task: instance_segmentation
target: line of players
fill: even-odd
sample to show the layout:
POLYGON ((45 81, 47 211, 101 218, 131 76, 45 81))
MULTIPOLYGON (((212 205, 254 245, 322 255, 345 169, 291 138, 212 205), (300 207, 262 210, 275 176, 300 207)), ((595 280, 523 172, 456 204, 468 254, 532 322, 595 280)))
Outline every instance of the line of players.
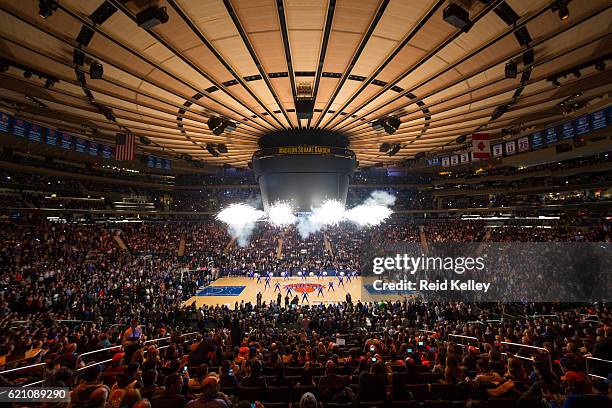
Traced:
MULTIPOLYGON (((274 277, 274 273, 269 271, 266 275, 255 272, 248 273, 248 279, 256 279, 256 284, 261 284, 263 278, 265 283, 264 290, 271 287, 271 278, 274 277)), ((345 279, 347 283, 350 282, 357 277, 357 271, 352 271, 346 274, 343 270, 335 273, 338 283, 338 287, 344 287, 345 279)), ((305 280, 309 277, 314 279, 315 275, 318 279, 328 277, 328 271, 318 271, 317 274, 311 271, 308 275, 299 270, 297 273, 299 279, 305 280)), ((274 288, 274 292, 279 292, 279 297, 281 296, 282 292, 280 281, 276 281, 274 288)), ((293 296, 293 291, 291 285, 286 285, 286 300, 291 296, 293 296)), ((302 295, 301 303, 309 303, 308 292, 304 291, 302 295)), ((323 296, 324 285, 317 285, 317 297, 323 296)), ((335 279, 328 282, 327 291, 335 291, 334 286, 335 279)), ((285 271, 280 273, 281 278, 285 281, 289 280, 289 275, 285 271)), ((257 298, 261 299, 261 293, 258 293, 257 298)))

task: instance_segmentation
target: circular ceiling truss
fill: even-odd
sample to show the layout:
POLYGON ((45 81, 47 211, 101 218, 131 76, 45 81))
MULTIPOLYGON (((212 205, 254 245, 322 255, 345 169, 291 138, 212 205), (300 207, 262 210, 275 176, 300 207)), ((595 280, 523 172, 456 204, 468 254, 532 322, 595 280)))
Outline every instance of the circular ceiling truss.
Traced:
POLYGON ((572 95, 589 98, 605 95, 612 91, 608 64, 596 64, 609 58, 612 12, 608 0, 583 2, 562 0, 569 8, 569 18, 560 19, 557 0, 453 0, 469 13, 469 29, 459 29, 442 20, 449 0, 228 0, 96 1, 60 0, 54 13, 44 19, 39 16, 38 1, 15 2, 0 0, 0 56, 11 64, 1 73, 0 98, 22 106, 20 113, 43 124, 81 132, 89 128, 100 141, 112 141, 117 131, 137 134, 143 151, 218 165, 246 167, 261 135, 284 130, 304 128, 326 129, 346 134, 361 166, 400 162, 420 154, 432 154, 461 147, 473 132, 488 132, 494 135, 544 126, 564 118, 559 102, 572 95), (165 7, 169 21, 150 28, 138 27, 139 13, 153 4, 165 7), (392 115, 401 121, 398 130, 390 134, 372 128, 372 122, 392 115), (212 117, 237 125, 233 131, 215 132, 207 124, 212 117), (58 80, 50 85, 23 75, 23 66, 58 80), (312 117, 300 118, 298 106, 301 99, 313 100, 312 117), (210 146, 226 145, 227 153, 211 155, 210 146), (398 146, 393 155, 379 150, 382 143, 398 146), (515 74, 505 74, 509 63, 515 74))

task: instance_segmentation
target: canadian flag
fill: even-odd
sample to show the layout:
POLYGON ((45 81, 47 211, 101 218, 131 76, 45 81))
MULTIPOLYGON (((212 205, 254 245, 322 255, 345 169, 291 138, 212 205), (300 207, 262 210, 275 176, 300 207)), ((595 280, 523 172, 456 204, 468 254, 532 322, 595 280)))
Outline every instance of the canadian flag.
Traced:
POLYGON ((480 159, 486 159, 490 158, 489 134, 480 133, 472 134, 472 157, 480 159))

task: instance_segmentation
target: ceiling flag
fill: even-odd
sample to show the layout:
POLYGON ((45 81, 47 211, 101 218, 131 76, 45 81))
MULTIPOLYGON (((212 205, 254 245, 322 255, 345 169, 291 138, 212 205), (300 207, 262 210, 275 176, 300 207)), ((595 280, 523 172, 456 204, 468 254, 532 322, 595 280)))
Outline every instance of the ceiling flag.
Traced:
POLYGON ((472 157, 480 159, 490 159, 489 134, 480 133, 472 134, 472 157))

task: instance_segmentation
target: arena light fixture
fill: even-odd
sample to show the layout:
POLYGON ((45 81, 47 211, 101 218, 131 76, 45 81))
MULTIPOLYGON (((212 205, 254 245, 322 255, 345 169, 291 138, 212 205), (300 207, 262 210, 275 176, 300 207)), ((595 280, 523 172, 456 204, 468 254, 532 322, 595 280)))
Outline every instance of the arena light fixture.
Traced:
POLYGON ((509 79, 512 78, 516 78, 518 73, 518 68, 517 63, 513 61, 510 61, 506 64, 505 69, 505 77, 509 79))
POLYGON ((443 14, 443 20, 449 24, 463 31, 464 32, 468 32, 472 25, 472 23, 469 17, 469 12, 457 4, 451 3, 444 9, 443 14))
POLYGON ((147 30, 152 28, 158 25, 166 23, 169 19, 166 9, 166 7, 151 6, 143 10, 136 15, 136 21, 138 26, 147 30))
POLYGON ((93 79, 102 79, 104 70, 103 69, 103 65, 100 63, 95 61, 91 63, 90 68, 90 77, 93 79))
POLYGON ((39 0, 39 15, 40 17, 45 19, 49 17, 57 10, 58 6, 58 2, 54 0, 39 0))
POLYGON ((557 12, 559 17, 559 19, 563 21, 568 19, 570 14, 569 11, 568 5, 569 1, 567 0, 556 0, 551 9, 553 12, 557 12))

